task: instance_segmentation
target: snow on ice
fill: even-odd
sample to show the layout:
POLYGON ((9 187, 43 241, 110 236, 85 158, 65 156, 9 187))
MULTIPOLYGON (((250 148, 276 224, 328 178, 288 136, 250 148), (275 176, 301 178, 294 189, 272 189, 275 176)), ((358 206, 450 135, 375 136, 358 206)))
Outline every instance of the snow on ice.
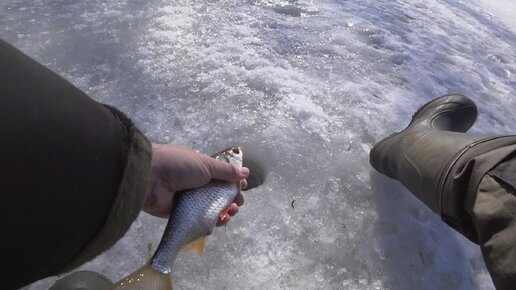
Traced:
MULTIPOLYGON (((516 40, 515 5, 505 1, 400 0, 396 1, 292 0, 150 1, 32 1, 14 0, 0 2, 0 36, 69 80, 97 100, 116 106, 128 114, 153 142, 180 143, 210 153, 228 145, 243 144, 249 156, 265 173, 264 184, 245 193, 247 203, 226 229, 217 229, 208 240, 205 258, 183 253, 174 266, 175 288, 183 289, 494 289, 478 247, 450 229, 399 184, 374 172, 368 162, 368 152, 375 142, 407 125, 413 112, 431 98, 450 92, 463 93, 474 99, 480 107, 480 116, 473 132, 514 133, 516 98, 516 40)), ((142 213, 122 240, 110 250, 80 268, 101 272, 115 281, 137 268, 148 258, 148 244, 156 247, 166 222, 142 213)), ((29 286, 25 289, 47 289, 56 278, 52 277, 29 286)))

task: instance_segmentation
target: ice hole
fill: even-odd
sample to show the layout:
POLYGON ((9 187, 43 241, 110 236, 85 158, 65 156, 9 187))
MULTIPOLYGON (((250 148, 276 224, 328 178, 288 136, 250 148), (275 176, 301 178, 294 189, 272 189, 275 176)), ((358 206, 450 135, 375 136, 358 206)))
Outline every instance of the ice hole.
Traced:
POLYGON ((261 166, 256 162, 250 159, 246 159, 244 156, 243 165, 243 166, 249 168, 250 172, 250 174, 247 179, 248 187, 244 190, 248 190, 254 188, 255 188, 263 184, 265 180, 265 173, 261 166))

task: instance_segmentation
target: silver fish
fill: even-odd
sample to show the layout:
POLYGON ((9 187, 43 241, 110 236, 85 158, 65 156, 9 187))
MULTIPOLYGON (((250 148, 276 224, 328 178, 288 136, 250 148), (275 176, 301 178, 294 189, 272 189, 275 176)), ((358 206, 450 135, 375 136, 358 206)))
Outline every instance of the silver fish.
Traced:
MULTIPOLYGON (((213 180, 204 186, 177 194, 175 199, 173 208, 159 246, 149 262, 139 269, 116 283, 112 289, 167 290, 172 290, 171 274, 173 262, 181 249, 193 249, 202 254, 204 246, 204 238, 211 233, 219 218, 224 219, 227 215, 227 210, 240 190, 239 184, 213 180)), ((212 156, 217 159, 238 166, 242 166, 243 152, 241 147, 232 147, 212 156)))

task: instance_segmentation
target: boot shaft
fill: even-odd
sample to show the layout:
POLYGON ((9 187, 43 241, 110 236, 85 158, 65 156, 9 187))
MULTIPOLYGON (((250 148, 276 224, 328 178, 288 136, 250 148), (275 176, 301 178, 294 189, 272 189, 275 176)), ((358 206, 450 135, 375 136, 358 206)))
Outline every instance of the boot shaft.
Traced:
POLYGON ((391 178, 398 180, 436 213, 440 214, 440 196, 438 192, 444 179, 446 173, 452 165, 454 160, 460 156, 461 152, 465 150, 472 144, 476 142, 491 137, 487 135, 469 135, 461 133, 428 129, 430 130, 413 130, 401 133, 382 141, 375 146, 371 152, 370 161, 375 169, 391 178))
POLYGON ((440 200, 438 190, 443 179, 443 174, 448 171, 455 158, 470 144, 488 137, 463 134, 473 125, 477 117, 478 111, 473 101, 462 95, 446 95, 428 102, 415 112, 410 123, 407 128, 380 141, 372 149, 370 155, 370 162, 375 169, 388 176, 398 180, 436 213, 440 213, 440 200))

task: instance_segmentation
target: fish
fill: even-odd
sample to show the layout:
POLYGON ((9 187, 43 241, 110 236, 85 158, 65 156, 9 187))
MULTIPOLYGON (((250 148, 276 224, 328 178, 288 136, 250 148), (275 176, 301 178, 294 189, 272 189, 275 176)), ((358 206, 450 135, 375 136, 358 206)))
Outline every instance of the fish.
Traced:
MULTIPOLYGON (((229 207, 241 189, 240 184, 217 180, 211 180, 207 185, 175 194, 173 208, 159 245, 151 259, 139 269, 114 284, 113 290, 123 289, 128 290, 172 290, 172 266, 180 250, 194 250, 201 255, 204 250, 205 237, 211 234, 219 219, 224 220, 228 215, 229 207)), ((243 152, 242 147, 231 147, 211 156, 213 158, 241 167, 243 163, 243 152)))

